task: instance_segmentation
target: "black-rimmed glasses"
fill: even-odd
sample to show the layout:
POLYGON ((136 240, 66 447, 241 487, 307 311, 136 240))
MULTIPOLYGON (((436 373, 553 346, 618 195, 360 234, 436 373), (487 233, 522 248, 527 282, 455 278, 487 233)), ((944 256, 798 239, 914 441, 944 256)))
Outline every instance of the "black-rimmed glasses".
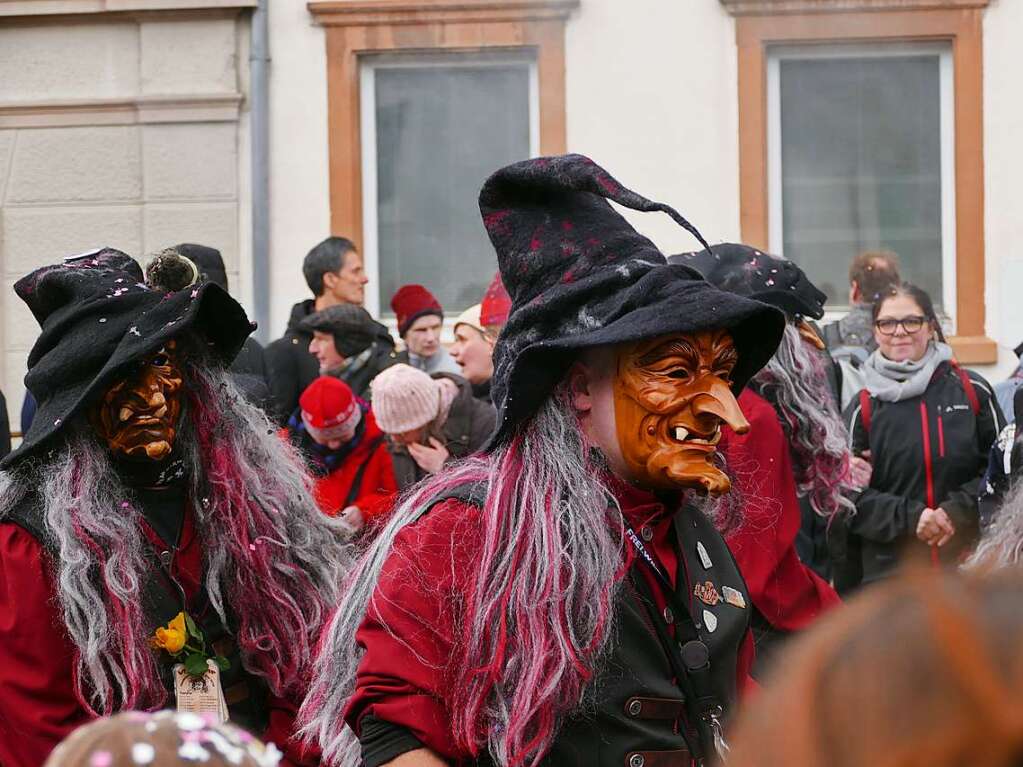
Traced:
POLYGON ((923 328, 927 321, 926 317, 918 315, 913 315, 898 319, 890 318, 883 318, 875 321, 874 325, 881 334, 889 336, 895 334, 898 327, 901 325, 905 333, 911 335, 917 333, 923 328))

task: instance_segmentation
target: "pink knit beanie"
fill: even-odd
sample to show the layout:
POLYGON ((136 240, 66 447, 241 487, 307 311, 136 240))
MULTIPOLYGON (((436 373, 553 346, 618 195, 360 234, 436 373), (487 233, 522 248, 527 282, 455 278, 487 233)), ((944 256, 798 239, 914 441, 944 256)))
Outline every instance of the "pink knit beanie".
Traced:
POLYGON ((371 381, 372 409, 378 425, 386 434, 399 434, 417 429, 436 419, 441 410, 441 395, 438 383, 425 372, 405 364, 398 364, 385 369, 371 381))

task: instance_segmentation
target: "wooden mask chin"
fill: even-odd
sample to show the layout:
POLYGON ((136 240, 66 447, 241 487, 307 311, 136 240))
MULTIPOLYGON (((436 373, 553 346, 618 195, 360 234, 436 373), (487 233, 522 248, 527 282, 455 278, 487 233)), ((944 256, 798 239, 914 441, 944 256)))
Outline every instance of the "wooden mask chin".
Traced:
POLYGON ((729 331, 720 329, 687 334, 669 335, 625 345, 618 348, 614 393, 617 438, 630 478, 648 489, 672 489, 698 487, 716 495, 730 489, 730 480, 713 462, 723 422, 739 433, 747 431, 749 426, 730 387, 731 372, 739 359, 729 331))
POLYGON ((138 368, 110 386, 89 412, 90 421, 98 436, 114 454, 136 459, 157 461, 165 458, 172 452, 181 410, 181 393, 183 377, 177 361, 176 343, 171 340, 165 347, 144 359, 138 368))

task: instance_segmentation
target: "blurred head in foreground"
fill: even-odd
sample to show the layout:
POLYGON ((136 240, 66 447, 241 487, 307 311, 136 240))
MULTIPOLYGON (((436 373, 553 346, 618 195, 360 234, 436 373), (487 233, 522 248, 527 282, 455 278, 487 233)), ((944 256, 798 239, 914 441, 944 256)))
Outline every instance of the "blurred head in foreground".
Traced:
POLYGON ((734 724, 729 767, 800 765, 804 767, 937 767, 965 765, 995 767, 1023 765, 1023 612, 1019 608, 1023 594, 1023 577, 1012 571, 989 576, 936 576, 918 572, 871 590, 823 620, 780 658, 773 677, 734 724))
POLYGON ((44 767, 164 767, 200 762, 208 767, 276 767, 282 755, 273 745, 267 746, 246 731, 229 724, 213 724, 207 719, 194 714, 162 711, 157 713, 129 712, 97 720, 76 730, 51 754, 44 767))

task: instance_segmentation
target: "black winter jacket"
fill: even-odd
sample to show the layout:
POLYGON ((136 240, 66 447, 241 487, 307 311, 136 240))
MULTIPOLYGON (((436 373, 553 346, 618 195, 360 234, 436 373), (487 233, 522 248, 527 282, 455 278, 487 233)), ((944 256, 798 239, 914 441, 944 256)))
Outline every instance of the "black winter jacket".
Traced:
POLYGON ((319 374, 318 360, 308 350, 313 335, 300 328, 300 322, 315 311, 315 303, 312 298, 293 305, 285 335, 267 345, 266 358, 270 371, 270 385, 273 402, 273 412, 276 420, 283 425, 298 405, 299 397, 304 390, 319 374))
POLYGON ((916 536, 916 528, 924 508, 941 506, 955 526, 957 534, 939 551, 943 562, 952 563, 975 541, 978 530, 978 498, 989 452, 1005 421, 989 384, 978 374, 966 370, 980 405, 976 414, 959 375, 950 363, 943 363, 936 371, 923 395, 893 403, 870 399, 869 432, 859 397, 852 400, 845 414, 852 452, 859 456, 869 449, 873 472, 870 484, 856 500, 857 513, 847 520, 848 535, 845 561, 835 564, 835 583, 843 592, 860 583, 868 583, 890 574, 905 553, 927 553, 927 548, 916 536))
MULTIPOLYGON (((496 426, 496 411, 493 406, 474 397, 471 385, 459 376, 443 373, 435 373, 432 378, 448 378, 459 384, 459 392, 451 404, 448 417, 443 426, 443 440, 452 460, 463 458, 479 450, 485 445, 496 426)), ((388 444, 391 454, 395 478, 400 492, 427 476, 404 447, 398 446, 389 440, 388 444)))

